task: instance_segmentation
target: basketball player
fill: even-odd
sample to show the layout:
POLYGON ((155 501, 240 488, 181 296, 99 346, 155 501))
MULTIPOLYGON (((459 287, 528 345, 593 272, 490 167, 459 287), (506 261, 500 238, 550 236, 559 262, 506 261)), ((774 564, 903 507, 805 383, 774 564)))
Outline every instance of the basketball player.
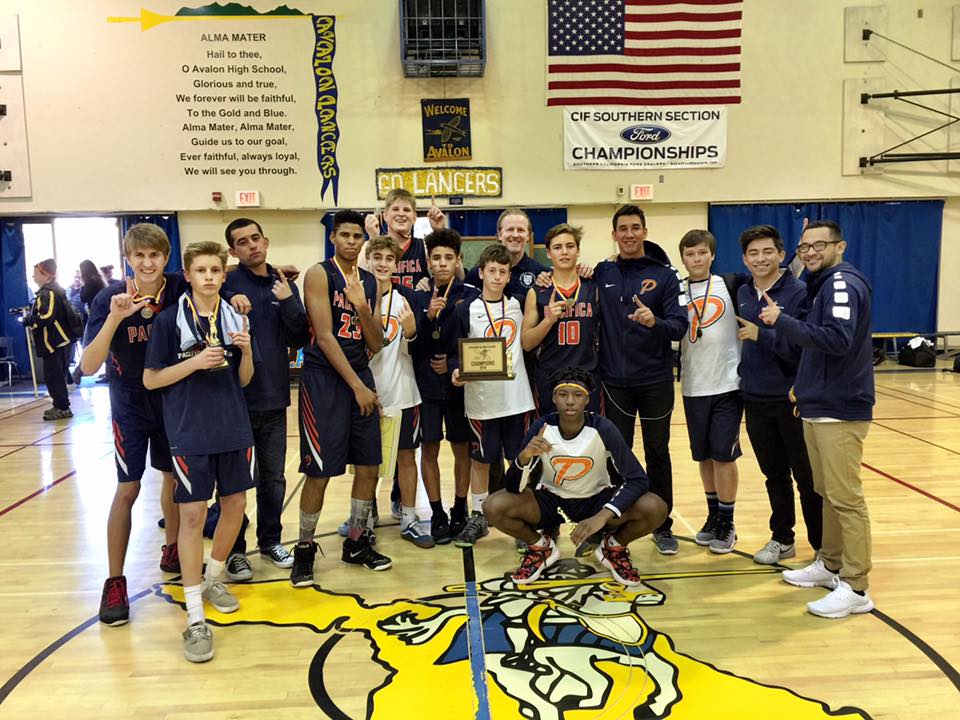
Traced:
MULTIPOLYGON (((507 250, 510 261, 510 279, 505 289, 507 297, 513 298, 522 304, 525 300, 528 290, 532 288, 540 274, 550 270, 527 254, 528 244, 532 242, 533 226, 526 212, 519 208, 507 208, 500 215, 497 222, 497 237, 500 244, 507 250)), ((482 283, 480 269, 480 262, 467 273, 464 282, 480 290, 482 283)))

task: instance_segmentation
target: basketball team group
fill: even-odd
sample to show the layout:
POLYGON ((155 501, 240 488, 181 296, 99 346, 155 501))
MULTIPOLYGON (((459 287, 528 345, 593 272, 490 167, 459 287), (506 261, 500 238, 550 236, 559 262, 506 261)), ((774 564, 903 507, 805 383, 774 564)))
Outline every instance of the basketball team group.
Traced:
MULTIPOLYGON (((377 549, 377 487, 391 488, 390 506, 401 538, 427 553, 437 545, 474 546, 494 527, 515 539, 520 561, 512 577, 519 587, 537 581, 559 558, 559 528, 570 521, 577 557, 592 557, 626 587, 642 582, 628 549, 633 541, 649 535, 658 552, 669 557, 680 549, 672 530, 672 468, 668 445, 678 372, 692 459, 698 463, 706 504, 705 521, 693 540, 714 554, 735 550, 740 424, 744 418, 770 501, 770 540, 752 556, 756 563, 773 566, 796 555, 795 482, 813 563, 781 574, 790 585, 827 590, 807 611, 829 619, 870 611, 871 528, 858 470, 874 404, 869 281, 843 257, 846 244, 839 225, 825 220, 805 225, 794 263, 786 267, 782 235, 769 224, 747 228, 740 237, 745 273, 714 275, 715 237, 707 230, 690 230, 678 241, 684 276, 672 267, 663 248, 648 240, 645 213, 634 204, 618 208, 611 221, 617 254, 593 267, 580 263, 581 229, 559 224, 544 236, 549 269, 529 256, 532 224, 522 209, 505 209, 497 223, 497 243, 484 248, 472 270, 463 268, 461 238, 434 203, 427 212, 431 233, 415 238, 416 202, 410 192, 393 190, 378 213, 335 212, 330 239, 335 253, 305 272, 301 299, 295 267, 268 263, 269 238, 255 219, 236 219, 225 228, 226 242, 193 242, 184 249, 182 273, 164 273, 172 246, 158 225, 136 224, 122 238, 130 278, 103 288, 90 304, 81 360, 82 373, 92 376, 106 363, 119 482, 108 519, 109 576, 104 584, 99 617, 108 626, 128 623, 129 603, 123 571, 134 505, 147 461, 162 474, 163 571, 181 574, 187 618, 182 638, 185 659, 202 663, 215 655, 205 604, 227 614, 240 608, 226 581, 252 579, 246 544, 246 492, 256 491, 256 541, 261 559, 288 570, 294 588, 314 585, 315 536, 328 482, 353 470, 349 515, 340 527, 343 562, 373 571, 389 571, 393 561, 377 549), (291 378, 290 350, 303 348, 298 401, 300 473, 299 528, 292 554, 281 542, 291 378), (438 458, 443 441, 452 451, 454 496, 443 501, 438 458), (428 522, 416 514, 420 478, 432 512, 428 522), (644 464, 632 452, 638 419, 644 464), (204 535, 213 536, 209 556, 204 563, 204 535)), ((33 328, 50 350, 64 345, 56 330, 65 326, 55 278, 41 262, 33 272, 38 285, 33 328)))

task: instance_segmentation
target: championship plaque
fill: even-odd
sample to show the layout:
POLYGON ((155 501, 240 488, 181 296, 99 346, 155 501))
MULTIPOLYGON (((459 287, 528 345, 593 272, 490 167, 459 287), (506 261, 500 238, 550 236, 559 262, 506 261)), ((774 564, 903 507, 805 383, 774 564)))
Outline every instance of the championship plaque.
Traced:
POLYGON ((506 338, 500 337, 491 337, 487 338, 459 338, 458 345, 460 364, 459 378, 464 381, 487 380, 510 380, 513 376, 511 365, 507 353, 506 338))

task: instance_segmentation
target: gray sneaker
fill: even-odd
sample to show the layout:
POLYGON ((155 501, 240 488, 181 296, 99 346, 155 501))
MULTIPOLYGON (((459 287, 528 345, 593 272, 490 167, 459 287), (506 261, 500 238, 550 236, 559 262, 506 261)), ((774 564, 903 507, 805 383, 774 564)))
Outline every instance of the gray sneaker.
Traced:
POLYGON ((700 531, 696 533, 694 540, 699 545, 707 547, 716 536, 715 532, 716 526, 716 515, 709 515, 700 531))
POLYGON ((719 554, 723 554, 730 553, 735 547, 737 537, 734 523, 718 523, 715 530, 716 537, 709 543, 708 547, 711 552, 719 554))
POLYGON ((212 631, 206 623, 201 621, 190 625, 182 632, 184 657, 190 662, 199 663, 211 660, 214 656, 214 652, 212 631))
POLYGON ((489 531, 487 522, 483 514, 475 511, 471 515, 463 529, 454 540, 454 544, 458 547, 471 547, 482 537, 487 535, 489 531))
POLYGON ((219 612, 224 613, 231 613, 237 611, 240 606, 239 602, 236 598, 224 584, 220 582, 213 582, 202 590, 202 599, 219 612))
POLYGON ((678 542, 670 530, 655 532, 652 537, 658 552, 664 555, 678 554, 679 546, 678 542))
POLYGON ((794 544, 783 544, 775 540, 771 540, 760 550, 754 554, 753 559, 755 563, 766 565, 773 565, 782 560, 794 557, 796 553, 794 544))

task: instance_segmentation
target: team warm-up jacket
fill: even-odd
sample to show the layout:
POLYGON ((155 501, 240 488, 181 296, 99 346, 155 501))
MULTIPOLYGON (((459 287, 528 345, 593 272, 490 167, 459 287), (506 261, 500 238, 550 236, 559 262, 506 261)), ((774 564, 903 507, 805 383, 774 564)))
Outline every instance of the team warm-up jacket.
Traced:
POLYGON ((624 481, 605 507, 619 517, 635 503, 649 488, 649 480, 644 470, 611 420, 587 411, 583 428, 575 437, 567 439, 560 434, 558 413, 551 413, 533 423, 520 446, 524 449, 545 424, 544 438, 552 445, 550 451, 533 459, 528 466, 520 466, 517 460, 511 463, 505 477, 505 486, 511 492, 518 492, 525 475, 542 462, 543 470, 538 486, 566 499, 581 499, 591 497, 611 486, 607 465, 608 459, 624 481))
POLYGON ((300 349, 310 341, 310 331, 305 309, 296 284, 290 281, 292 296, 283 300, 278 300, 272 291, 273 285, 280 279, 278 273, 268 263, 266 276, 257 275, 243 265, 226 275, 225 289, 232 294, 245 294, 250 301, 252 309, 249 315, 250 327, 255 330, 261 360, 256 365, 253 379, 244 389, 248 410, 258 412, 282 409, 290 405, 290 377, 288 348, 300 349))
POLYGON ((672 380, 674 363, 671 342, 680 340, 688 328, 687 304, 676 269, 666 262, 649 255, 634 259, 619 258, 596 265, 595 274, 601 308, 600 355, 600 375, 604 382, 612 386, 644 386, 672 380), (655 325, 650 329, 630 319, 629 315, 637 309, 634 296, 650 309, 657 318, 655 325))
MULTIPOLYGON (((758 341, 743 341, 739 372, 741 379, 740 388, 746 400, 761 401, 784 400, 794 383, 801 348, 789 342, 777 328, 766 326, 759 318, 760 311, 768 302, 758 294, 752 278, 741 285, 737 294, 737 316, 758 326, 758 341)), ((782 275, 766 292, 786 314, 799 320, 806 319, 806 285, 792 275, 789 269, 785 269, 782 275)))
POLYGON ((40 287, 35 298, 32 313, 24 319, 24 324, 33 326, 33 336, 38 356, 43 357, 52 355, 60 348, 70 344, 72 340, 69 333, 69 324, 66 305, 69 301, 64 290, 54 281, 40 287))
POLYGON ((807 277, 808 314, 805 321, 781 313, 774 327, 789 340, 802 348, 794 386, 801 418, 826 418, 853 421, 871 420, 875 400, 871 330, 871 286, 863 274, 849 263, 842 263, 807 277))
MULTIPOLYGON (((418 316, 418 341, 411 350, 417 382, 422 399, 430 401, 443 401, 453 394, 462 394, 462 388, 453 387, 451 380, 452 365, 454 360, 458 355, 458 320, 455 309, 463 302, 470 302, 477 297, 479 291, 454 278, 447 299, 447 304, 435 321, 428 320, 427 314, 433 295, 434 282, 431 278, 431 291, 417 291, 414 298, 414 306, 418 316), (448 371, 443 374, 437 374, 429 364, 435 355, 446 355, 448 362, 448 371), (439 330, 440 338, 432 336, 439 330)), ((437 292, 442 296, 448 286, 443 286, 437 292)))

